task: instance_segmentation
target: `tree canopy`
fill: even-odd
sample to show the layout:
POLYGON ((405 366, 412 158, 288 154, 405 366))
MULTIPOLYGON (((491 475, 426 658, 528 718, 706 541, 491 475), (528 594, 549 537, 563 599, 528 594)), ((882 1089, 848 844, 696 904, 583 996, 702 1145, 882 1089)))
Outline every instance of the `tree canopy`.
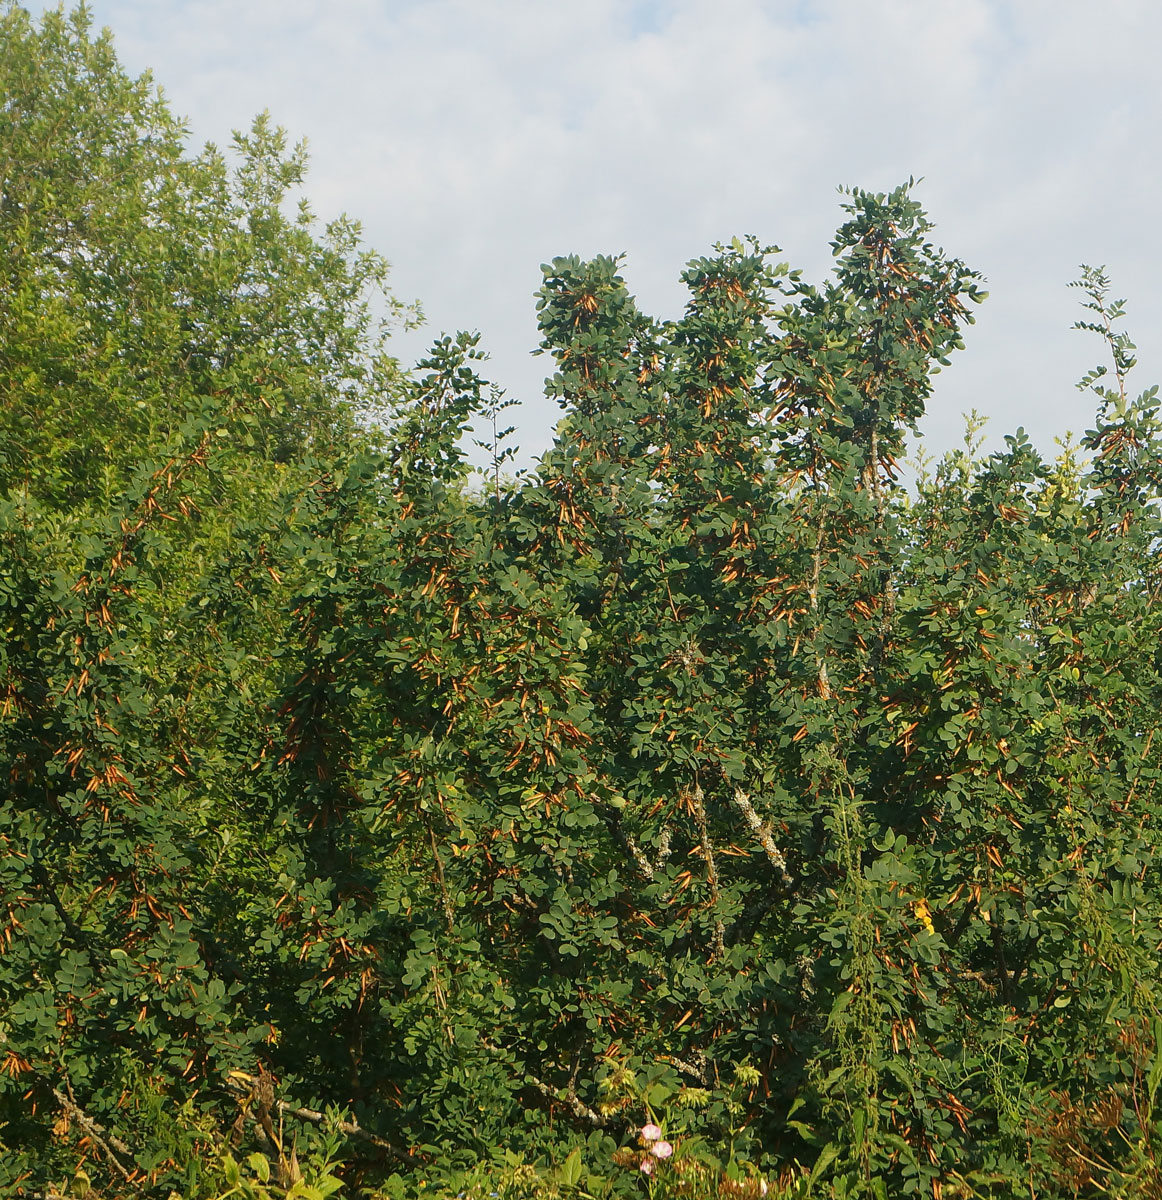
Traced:
POLYGON ((11 5, 0 19, 0 764, 0 1192, 17 1196, 386 1196, 1061 1197, 1154 1197, 1162 1187, 1158 714, 1162 705, 1159 527, 1162 445, 1156 390, 1127 390, 1134 355, 1104 273, 1086 267, 1078 287, 1112 364, 1087 376, 1097 413, 1083 444, 1046 460, 1020 430, 997 453, 950 452, 910 490, 900 480, 905 445, 984 294, 978 274, 938 247, 912 188, 845 192, 832 278, 813 286, 759 241, 737 239, 686 265, 684 315, 660 322, 639 311, 614 257, 553 259, 537 297, 548 396, 563 409, 557 439, 531 474, 474 476, 464 453, 475 423, 501 410, 474 335, 442 336, 413 371, 392 361, 381 316, 408 319, 351 220, 320 227, 298 195, 306 160, 265 117, 225 155, 187 151, 184 129, 147 80, 129 79, 83 9, 33 18, 11 5))

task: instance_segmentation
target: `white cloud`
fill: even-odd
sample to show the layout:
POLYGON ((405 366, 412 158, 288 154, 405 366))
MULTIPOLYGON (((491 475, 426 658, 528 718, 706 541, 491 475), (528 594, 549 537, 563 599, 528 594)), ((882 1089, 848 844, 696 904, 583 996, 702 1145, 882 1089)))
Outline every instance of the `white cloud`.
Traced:
MULTIPOLYGON (((1071 385, 1101 349, 1067 330, 1079 310, 1066 286, 1081 260, 1108 263, 1142 349, 1144 378, 1162 372, 1162 297, 1155 279, 1162 241, 1153 209, 1162 174, 1155 146, 1162 111, 1152 80, 1153 50, 1162 40, 1162 8, 1142 0, 1021 0, 740 0, 555 4, 537 0, 94 0, 95 20, 113 27, 122 59, 133 71, 150 67, 198 138, 221 140, 263 107, 312 146, 311 195, 320 214, 344 210, 363 220, 369 240, 393 261, 398 292, 423 299, 433 335, 443 328, 479 327, 494 354, 493 375, 525 400, 521 435, 530 451, 543 448, 557 413, 537 396, 545 363, 527 355, 537 342, 532 298, 541 262, 558 253, 630 252, 626 272, 646 308, 673 316, 683 302, 676 278, 685 260, 735 233, 754 232, 818 276, 829 267, 828 239, 840 217, 834 188, 842 182, 883 190, 914 174, 946 247, 989 275, 991 292, 965 354, 942 379, 926 424, 932 449, 957 438, 960 410, 974 406, 991 415, 996 436, 1023 423, 1045 450, 1065 428, 1085 429, 1092 407, 1071 385)), ((411 358, 426 336, 400 346, 411 358)))

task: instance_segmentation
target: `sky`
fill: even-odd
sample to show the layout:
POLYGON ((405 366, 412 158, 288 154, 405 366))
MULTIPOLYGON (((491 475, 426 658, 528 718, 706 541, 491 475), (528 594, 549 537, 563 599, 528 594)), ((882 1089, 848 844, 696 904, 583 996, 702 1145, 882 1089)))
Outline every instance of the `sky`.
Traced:
POLYGON ((544 262, 562 254, 626 253, 623 273, 644 311, 677 318, 685 301, 678 277, 686 261, 737 235, 755 234, 819 282, 831 268, 829 240, 842 219, 840 185, 885 192, 911 177, 923 178, 915 193, 936 224, 933 240, 983 274, 990 294, 953 365, 940 375, 922 427, 924 451, 935 455, 959 443, 968 409, 987 415, 990 447, 1021 425, 1046 455, 1056 438, 1091 427, 1095 400, 1073 385, 1105 352, 1097 339, 1070 329, 1083 314, 1071 282, 1083 263, 1106 266, 1140 356, 1134 391, 1162 378, 1162 220, 1162 92, 1155 83, 1162 13, 1154 0, 621 0, 91 0, 94 22, 111 27, 122 64, 135 75, 150 69, 197 145, 208 140, 223 146, 262 109, 310 147, 307 195, 322 218, 345 213, 362 221, 367 242, 391 260, 394 293, 424 305, 426 327, 396 339, 395 352, 406 364, 442 331, 477 329, 492 356, 488 375, 522 402, 515 415, 525 465, 548 445, 560 411, 541 391, 548 360, 538 356, 534 298, 544 262))

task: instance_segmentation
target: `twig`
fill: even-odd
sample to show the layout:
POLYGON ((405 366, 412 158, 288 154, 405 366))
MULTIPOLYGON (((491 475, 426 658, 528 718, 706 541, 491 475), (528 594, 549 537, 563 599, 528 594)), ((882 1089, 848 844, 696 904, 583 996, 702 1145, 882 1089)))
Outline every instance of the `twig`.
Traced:
POLYGON ((818 682, 818 693, 825 700, 830 699, 831 689, 828 670, 824 654, 819 645, 822 624, 820 615, 819 592, 823 553, 824 523, 820 515, 815 547, 812 556, 812 568, 808 591, 810 613, 812 617, 813 631, 812 635, 818 682))
POLYGON ((55 886, 43 862, 38 860, 33 866, 33 877, 47 892, 49 901, 63 924, 68 935, 79 945, 92 953, 90 938, 67 911, 60 899, 55 886))
POLYGON ((714 913, 714 933, 713 946, 716 957, 722 959, 725 955, 725 925, 718 911, 720 898, 719 878, 704 805, 704 794, 699 783, 695 783, 694 790, 689 794, 694 807, 694 814, 700 837, 701 847, 706 864, 711 906, 714 913))
POLYGON ((429 821, 428 829, 435 865, 437 879, 441 896, 446 925, 449 934, 453 934, 455 930, 455 910, 446 883, 442 860, 440 855, 434 830, 429 821))
POLYGON ((1129 809, 1139 780, 1144 763, 1149 754, 1152 742, 1157 728, 1152 726, 1146 739, 1133 780, 1127 794, 1124 806, 1127 810, 1129 809))

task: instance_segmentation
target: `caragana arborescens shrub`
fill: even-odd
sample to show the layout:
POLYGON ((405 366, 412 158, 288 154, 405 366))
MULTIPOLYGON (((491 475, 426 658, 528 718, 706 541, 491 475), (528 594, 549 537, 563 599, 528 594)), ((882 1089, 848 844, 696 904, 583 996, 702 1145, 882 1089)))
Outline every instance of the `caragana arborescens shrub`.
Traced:
POLYGON ((1078 281, 1114 368, 1089 375, 1099 413, 1083 445, 1046 462, 1021 432, 988 458, 951 453, 909 493, 898 482, 899 457, 980 298, 976 274, 938 248, 911 190, 847 193, 832 280, 812 287, 760 243, 734 241, 687 265, 682 318, 659 323, 639 311, 613 258, 553 260, 537 298, 549 396, 563 408, 557 439, 533 473, 476 490, 462 447, 474 420, 498 411, 475 337, 443 337, 409 376, 392 370, 365 304, 383 269, 342 225, 321 238, 282 210, 302 167, 267 125, 243 142, 234 180, 216 156, 186 157, 177 124, 147 85, 127 80, 81 14, 32 20, 15 7, 4 15, 5 150, 4 360, 11 383, 0 419, 0 752, 7 785, 0 808, 0 1187, 7 1193, 273 1195, 344 1186, 397 1197, 440 1186, 469 1195, 728 1195, 1142 1197, 1158 1194, 1157 809, 1159 423, 1156 396, 1126 391, 1133 353, 1099 270, 1078 281), (50 168, 44 131, 100 94, 108 119, 76 121, 68 154, 50 168), (373 439, 368 412, 390 414, 373 439))

